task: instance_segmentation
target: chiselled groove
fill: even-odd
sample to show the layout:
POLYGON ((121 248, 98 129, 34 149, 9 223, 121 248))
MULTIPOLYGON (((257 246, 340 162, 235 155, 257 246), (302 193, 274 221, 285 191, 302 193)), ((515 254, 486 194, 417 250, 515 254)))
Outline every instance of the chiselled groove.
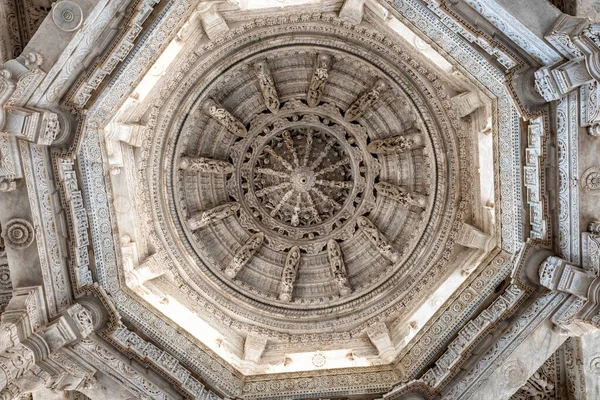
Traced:
POLYGON ((295 280, 296 280, 297 273, 300 260, 300 252, 299 248, 295 246, 288 253, 285 262, 282 274, 279 293, 279 298, 280 300, 288 302, 292 300, 292 294, 295 280))
POLYGON ((331 65, 331 57, 326 54, 320 54, 317 58, 317 64, 310 82, 307 94, 307 104, 311 107, 316 107, 320 102, 326 82, 329 76, 328 71, 331 65))
POLYGON ((332 274, 336 285, 339 291, 340 296, 345 296, 351 293, 351 288, 348 282, 346 267, 344 263, 343 256, 339 244, 334 240, 330 240, 327 245, 328 258, 332 274))
POLYGON ((272 113, 276 113, 279 109, 280 103, 278 95, 273 78, 272 77, 266 61, 263 60, 258 62, 254 65, 256 73, 257 78, 264 101, 266 106, 272 113))
POLYGON ((366 111, 373 107, 380 97, 383 91, 387 88, 387 84, 381 79, 378 79, 371 89, 363 94, 353 103, 350 106, 347 110, 344 115, 344 119, 349 122, 354 121, 358 119, 363 116, 366 111))
POLYGON ((228 174, 233 172, 234 168, 232 164, 228 162, 209 158, 201 157, 182 157, 179 165, 180 169, 185 170, 191 172, 202 172, 222 174, 228 174))
POLYGON ((212 223, 223 219, 233 215, 238 211, 240 207, 239 203, 235 202, 230 202, 215 207, 211 209, 194 213, 189 219, 188 222, 191 230, 196 230, 200 228, 204 227, 212 223))
POLYGON ((208 100, 204 106, 205 111, 212 117, 221 125, 227 129, 231 133, 239 137, 245 137, 247 134, 247 130, 243 123, 236 118, 228 111, 224 108, 219 105, 213 100, 208 100))
POLYGON ((385 154, 400 153, 424 146, 423 138, 422 137, 417 129, 410 129, 403 135, 393 136, 383 139, 375 140, 368 144, 367 149, 371 154, 385 154))
POLYGON ((236 252, 231 264, 226 268, 224 272, 227 277, 232 278, 236 277, 242 268, 247 264, 262 245, 264 238, 264 234, 261 232, 253 235, 244 243, 240 249, 236 252))
POLYGON ((358 218, 357 223, 359 228, 368 239, 376 248, 380 254, 390 261, 394 263, 399 260, 399 255, 392 247, 388 242, 386 238, 378 229, 367 217, 362 216, 358 218))
POLYGON ((402 205, 407 206, 416 206, 420 208, 424 208, 426 204, 426 197, 420 194, 410 193, 403 188, 387 182, 379 182, 374 185, 376 192, 381 195, 391 199, 402 205))

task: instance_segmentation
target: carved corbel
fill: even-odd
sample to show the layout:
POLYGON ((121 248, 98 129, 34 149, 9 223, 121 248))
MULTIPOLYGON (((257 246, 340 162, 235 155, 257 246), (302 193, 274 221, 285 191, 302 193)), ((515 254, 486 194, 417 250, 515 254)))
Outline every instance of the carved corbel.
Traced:
POLYGON ((370 340, 377 349, 380 356, 384 362, 390 361, 393 357, 395 349, 390 336, 390 333, 387 326, 384 322, 378 322, 372 326, 367 330, 367 334, 370 340))
POLYGON ((225 270, 224 272, 226 276, 232 279, 236 277, 239 272, 251 259, 254 255, 261 247, 264 239, 264 234, 260 232, 253 235, 243 244, 241 248, 237 250, 231 263, 225 270))
POLYGON ((254 66, 258 82, 266 107, 273 113, 277 113, 280 107, 280 103, 274 80, 271 74, 266 61, 263 60, 258 62, 254 66))
POLYGON ((243 123, 233 116, 231 113, 211 99, 208 99, 205 104, 203 108, 205 112, 213 118, 222 126, 228 131, 236 136, 241 137, 245 137, 247 134, 247 130, 243 123))
POLYGON ((455 96, 451 98, 452 102, 457 109, 460 117, 464 117, 474 112, 478 109, 484 106, 484 104, 481 99, 477 92, 466 92, 455 96))
POLYGON ((419 130, 415 128, 411 128, 401 135, 388 137, 383 139, 374 140, 368 144, 367 149, 371 154, 388 154, 404 152, 423 147, 424 143, 423 138, 419 130))
POLYGON ((326 54, 319 54, 317 58, 317 65, 312 76, 307 93, 307 104, 311 107, 316 107, 320 102, 323 91, 328 78, 329 77, 328 72, 331 67, 331 57, 326 54))
POLYGON ((358 24, 362 21, 364 10, 365 0, 345 0, 339 13, 339 17, 354 24, 358 24))
POLYGON ((373 107, 387 87, 387 85, 384 80, 378 79, 372 87, 371 89, 359 96, 357 100, 349 106, 344 115, 344 119, 349 122, 356 121, 366 113, 366 111, 373 107))
POLYGON ((128 236, 124 236, 121 240, 121 248, 126 281, 127 285, 131 288, 136 288, 144 285, 144 283, 163 275, 165 271, 161 264, 158 253, 149 256, 141 263, 138 253, 137 244, 131 240, 128 236))
POLYGON ((240 208, 239 203, 235 202, 230 202, 220 205, 208 210, 196 212, 197 213, 192 214, 188 221, 191 230, 196 230, 206 226, 214 222, 219 221, 235 214, 240 208))
POLYGON ((491 250, 495 244, 494 237, 493 237, 482 232, 476 228, 468 224, 463 223, 460 228, 457 238, 456 243, 462 246, 479 250, 482 250, 486 252, 491 250))
POLYGON ((244 360, 256 363, 258 364, 266 347, 267 343, 267 339, 263 337, 251 334, 248 334, 245 340, 244 347, 244 360))
POLYGON ((107 147, 109 165, 114 168, 120 168, 124 167, 123 145, 127 145, 135 147, 140 147, 144 139, 146 132, 146 127, 143 125, 117 122, 113 120, 107 126, 104 130, 105 140, 107 147))

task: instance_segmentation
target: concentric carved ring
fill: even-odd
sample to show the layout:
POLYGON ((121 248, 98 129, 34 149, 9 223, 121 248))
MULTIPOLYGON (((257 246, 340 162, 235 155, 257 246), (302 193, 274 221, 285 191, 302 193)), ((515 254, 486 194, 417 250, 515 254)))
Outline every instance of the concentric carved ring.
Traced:
POLYGON ((4 239, 7 245, 13 248, 20 249, 28 247, 32 242, 34 238, 34 230, 31 224, 27 221, 23 219, 13 219, 8 222, 6 226, 4 235, 4 239))

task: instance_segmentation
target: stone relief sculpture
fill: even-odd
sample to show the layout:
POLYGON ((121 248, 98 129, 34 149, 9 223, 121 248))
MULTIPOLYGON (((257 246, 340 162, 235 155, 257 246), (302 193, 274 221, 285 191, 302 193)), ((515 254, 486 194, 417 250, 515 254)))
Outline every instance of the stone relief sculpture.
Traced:
POLYGON ((231 133, 239 137, 245 137, 247 133, 246 128, 243 123, 236 119, 230 112, 225 109, 221 107, 215 102, 212 100, 208 100, 205 105, 205 108, 209 115, 213 117, 216 121, 224 127, 231 133))
POLYGON ((189 226, 191 230, 196 230, 200 228, 204 227, 212 223, 226 218, 233 215, 238 211, 240 207, 238 203, 234 202, 230 202, 215 207, 209 210, 204 211, 200 211, 193 214, 188 221, 189 226))
POLYGON ((201 157, 182 157, 179 165, 181 169, 191 172, 203 172, 210 173, 229 174, 233 172, 234 168, 232 164, 228 162, 209 158, 201 157))
POLYGON ((346 269, 340 247, 338 243, 334 240, 330 240, 327 245, 328 257, 331 268, 332 273, 334 277, 336 284, 339 289, 340 296, 345 296, 351 293, 351 289, 348 282, 346 269))
POLYGON ((256 74, 263 98, 267 107, 272 113, 276 113, 279 109, 280 103, 276 87, 273 79, 270 72, 266 61, 260 61, 255 64, 255 68, 256 74))
POLYGON ((317 65, 311 79, 307 93, 307 104, 311 107, 316 107, 319 103, 326 83, 328 78, 328 71, 331 65, 331 57, 326 54, 319 54, 317 58, 317 65))
POLYGON ((388 242, 384 235, 380 233, 378 229, 367 217, 362 216, 358 218, 357 223, 359 228, 383 256, 393 263, 397 262, 399 259, 399 255, 392 247, 388 242))
POLYGON ((230 278, 234 278, 239 272, 250 260, 258 250, 262 244, 264 239, 264 235, 261 231, 251 236, 242 246, 236 253, 230 266, 225 269, 225 275, 230 278))
POLYGON ((424 208, 426 204, 426 197, 422 195, 415 194, 411 194, 401 187, 392 184, 387 182, 379 182, 374 185, 374 187, 377 193, 389 198, 405 206, 413 205, 420 208, 424 208))
POLYGON ((300 260, 300 249, 297 247, 293 247, 288 253, 285 262, 282 274, 279 293, 279 299, 283 301, 288 302, 292 300, 292 294, 299 264, 300 260))
POLYGON ((387 84, 382 79, 378 79, 371 89, 365 93, 364 93, 353 103, 350 106, 347 110, 344 115, 344 119, 349 122, 354 121, 363 116, 366 111, 370 108, 374 106, 383 91, 387 88, 387 84))

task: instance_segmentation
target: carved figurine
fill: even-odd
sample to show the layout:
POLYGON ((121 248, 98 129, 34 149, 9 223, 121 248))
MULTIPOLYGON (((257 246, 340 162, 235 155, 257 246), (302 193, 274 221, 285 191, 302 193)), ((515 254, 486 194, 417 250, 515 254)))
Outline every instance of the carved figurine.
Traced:
POLYGON ((235 202, 229 202, 205 211, 200 211, 193 214, 188 221, 191 230, 196 230, 200 228, 208 225, 213 222, 226 218, 233 215, 238 211, 240 207, 239 203, 235 202))
POLYGON ((265 103, 267 107, 272 113, 276 113, 279 109, 280 103, 274 81, 271 75, 267 65, 266 61, 260 61, 255 64, 255 68, 257 77, 259 84, 265 103))
POLYGON ((382 255, 390 261, 394 263, 399 260, 399 256, 397 252, 395 252, 383 234, 379 232, 378 228, 367 218, 363 216, 357 218, 358 227, 362 231, 382 255))
POLYGON ((292 298, 293 287, 296 277, 300 259, 300 252, 299 248, 295 246, 289 252, 286 259, 282 275, 279 295, 279 299, 283 301, 289 302, 292 298))
POLYGON ((264 234, 261 232, 251 236, 236 253, 230 266, 225 269, 225 275, 230 278, 234 278, 239 272, 250 260, 256 252, 261 246, 263 242, 264 238, 264 234))
POLYGON ((341 296, 345 296, 351 293, 351 289, 348 282, 347 277, 347 273, 340 248, 338 243, 334 240, 329 240, 327 245, 328 257, 332 273, 333 274, 341 296))
POLYGON ((364 93, 352 104, 350 106, 344 115, 344 119, 350 122, 355 121, 359 118, 370 108, 374 105, 379 98, 382 92, 386 89, 387 85, 383 80, 379 79, 371 89, 365 93, 364 93))
POLYGON ((205 105, 205 109, 211 117, 213 117, 218 123, 224 127, 231 133, 239 137, 245 137, 247 133, 246 128, 243 123, 238 120, 230 113, 225 109, 221 107, 215 102, 213 100, 209 100, 205 105))
POLYGON ((234 168, 232 164, 228 162, 224 161, 201 157, 182 157, 180 163, 180 168, 192 172, 202 172, 213 173, 228 174, 233 172, 234 168))
POLYGON ((307 104, 311 107, 316 107, 319 103, 326 83, 328 78, 328 70, 330 66, 331 62, 331 57, 326 54, 320 54, 317 58, 317 66, 315 70, 311 79, 307 93, 307 104))
POLYGON ((374 187, 378 194, 389 198, 405 206, 413 205, 422 208, 425 206, 425 198, 420 196, 415 196, 405 190, 401 187, 392 184, 387 182, 379 182, 375 183, 374 187))
POLYGON ((375 140, 368 144, 367 149, 371 154, 384 154, 399 153, 419 147, 423 144, 422 138, 416 129, 412 129, 407 132, 407 134, 400 136, 394 136, 383 139, 375 140))

